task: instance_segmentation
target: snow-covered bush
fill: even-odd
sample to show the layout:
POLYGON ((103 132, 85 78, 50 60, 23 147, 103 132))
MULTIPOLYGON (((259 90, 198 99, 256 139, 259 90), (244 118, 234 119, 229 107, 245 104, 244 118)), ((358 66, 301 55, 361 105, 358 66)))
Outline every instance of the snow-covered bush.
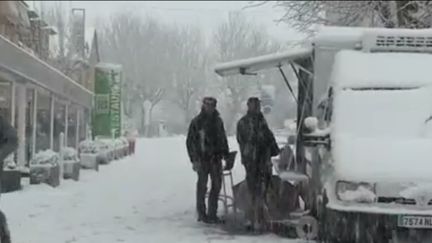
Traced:
POLYGON ((46 150, 44 151, 38 152, 30 162, 30 165, 47 165, 58 166, 59 164, 59 154, 51 150, 46 150))
POLYGON ((59 158, 59 154, 51 150, 47 150, 38 152, 30 162, 30 184, 46 183, 50 185, 55 187, 60 184, 60 171, 59 158))
POLYGON ((98 139, 97 138, 96 143, 100 145, 102 149, 114 149, 115 147, 115 140, 111 139, 98 139))
POLYGON ((121 137, 119 138, 122 142, 123 146, 126 146, 126 148, 129 144, 128 139, 125 137, 121 137))
POLYGON ((61 153, 63 157, 63 178, 66 179, 73 179, 77 181, 79 180, 79 172, 81 165, 80 160, 79 160, 77 151, 73 148, 69 147, 66 147, 62 149, 61 153))
POLYGON ((3 166, 4 169, 14 169, 18 166, 17 165, 14 160, 14 154, 10 154, 4 161, 3 166))
POLYGON ((99 152, 99 148, 98 144, 94 141, 90 140, 83 140, 79 145, 79 149, 80 153, 86 153, 95 154, 99 152))
POLYGON ((63 160, 68 161, 78 161, 78 155, 77 151, 73 148, 69 147, 66 147, 62 149, 63 160))

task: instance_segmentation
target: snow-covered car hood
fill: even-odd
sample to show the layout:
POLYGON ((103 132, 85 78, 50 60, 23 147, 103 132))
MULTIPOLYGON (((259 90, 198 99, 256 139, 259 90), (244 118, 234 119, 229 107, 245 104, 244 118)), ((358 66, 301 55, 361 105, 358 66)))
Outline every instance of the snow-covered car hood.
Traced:
POLYGON ((356 138, 348 136, 333 137, 332 150, 336 176, 340 179, 351 181, 378 182, 432 182, 432 139, 423 138, 415 139, 398 139, 356 138))

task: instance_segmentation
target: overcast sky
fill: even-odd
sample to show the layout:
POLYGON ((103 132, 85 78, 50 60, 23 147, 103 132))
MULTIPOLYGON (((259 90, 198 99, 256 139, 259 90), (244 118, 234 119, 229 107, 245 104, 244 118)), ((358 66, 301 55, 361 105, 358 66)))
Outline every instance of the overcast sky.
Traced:
POLYGON ((242 10, 242 8, 249 4, 249 1, 68 1, 71 7, 76 8, 86 8, 87 25, 93 27, 97 18, 102 17, 106 18, 117 11, 129 10, 144 14, 149 14, 169 23, 200 25, 208 35, 217 27, 217 25, 226 19, 229 11, 243 11, 248 18, 267 29, 269 34, 282 41, 300 40, 303 36, 282 22, 279 24, 275 22, 283 13, 283 10, 274 8, 271 2, 259 7, 242 10))

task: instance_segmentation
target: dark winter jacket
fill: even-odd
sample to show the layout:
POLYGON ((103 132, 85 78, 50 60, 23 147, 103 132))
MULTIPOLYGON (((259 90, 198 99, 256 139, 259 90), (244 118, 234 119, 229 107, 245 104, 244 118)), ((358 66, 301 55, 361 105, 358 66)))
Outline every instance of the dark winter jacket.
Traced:
POLYGON ((279 149, 273 134, 268 126, 266 121, 262 113, 256 114, 248 113, 240 119, 237 125, 237 139, 240 149, 243 164, 247 163, 250 164, 264 163, 270 160, 271 156, 275 156, 279 154, 279 149))
POLYGON ((10 154, 15 151, 18 145, 18 141, 17 134, 15 128, 13 128, 9 122, 4 119, 4 117, 0 116, 0 162, 2 167, 0 168, 3 168, 3 162, 6 157, 10 154))
POLYGON ((216 159, 220 160, 229 153, 229 149, 225 131, 222 119, 220 118, 219 114, 216 110, 213 115, 208 115, 202 112, 192 120, 188 130, 187 140, 186 143, 189 157, 192 162, 196 162, 205 160, 209 161, 215 158, 216 159))

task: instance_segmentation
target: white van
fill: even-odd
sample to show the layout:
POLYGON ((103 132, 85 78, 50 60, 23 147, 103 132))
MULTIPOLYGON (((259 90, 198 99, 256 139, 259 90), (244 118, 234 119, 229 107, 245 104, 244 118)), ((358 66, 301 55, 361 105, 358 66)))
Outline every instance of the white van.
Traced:
POLYGON ((432 229, 432 67, 432 53, 373 53, 349 50, 342 50, 336 55, 327 99, 320 108, 324 111, 319 119, 328 133, 330 146, 320 147, 321 175, 324 199, 321 210, 321 223, 325 224, 326 238, 334 240, 342 238, 351 242, 387 242, 391 239, 400 238, 408 238, 410 234, 420 237, 420 242, 428 242, 425 237, 432 237, 432 232, 424 229, 432 229))
POLYGON ((222 76, 237 74, 250 74, 264 69, 275 68, 282 72, 281 67, 288 64, 295 71, 304 73, 297 76, 299 84, 298 112, 297 117, 300 126, 298 130, 297 155, 308 150, 312 152, 312 172, 309 176, 310 206, 315 217, 320 221, 320 238, 325 242, 432 242, 432 29, 419 30, 331 27, 324 28, 316 35, 311 46, 297 50, 227 63, 218 66, 215 71, 222 76), (313 61, 312 69, 305 66, 305 58, 313 61))

